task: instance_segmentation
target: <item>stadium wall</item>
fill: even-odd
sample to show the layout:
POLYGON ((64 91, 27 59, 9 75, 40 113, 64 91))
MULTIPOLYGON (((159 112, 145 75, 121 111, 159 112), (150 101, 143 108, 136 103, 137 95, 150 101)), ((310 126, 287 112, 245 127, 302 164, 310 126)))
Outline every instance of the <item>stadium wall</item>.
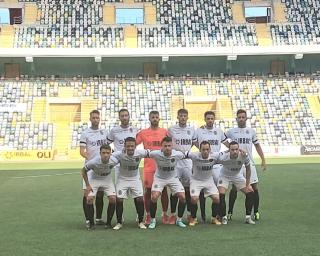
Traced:
POLYGON ((143 74, 143 63, 155 63, 157 68, 157 73, 161 74, 177 76, 187 74, 194 76, 205 76, 209 73, 217 76, 221 73, 243 75, 247 73, 254 73, 257 75, 267 75, 270 71, 271 61, 283 61, 285 64, 285 71, 293 73, 297 72, 312 73, 320 70, 320 53, 313 55, 304 55, 304 59, 296 60, 293 55, 277 55, 255 56, 238 56, 237 61, 227 61, 226 56, 204 57, 169 57, 169 61, 163 62, 161 57, 114 57, 102 58, 102 63, 96 63, 92 57, 75 57, 71 58, 59 57, 60 58, 48 57, 34 58, 32 63, 26 63, 25 58, 17 57, 4 57, 0 58, 0 74, 4 76, 4 67, 6 63, 16 63, 20 64, 20 74, 32 76, 40 76, 57 75, 61 77, 71 77, 79 75, 85 77, 89 77, 95 75, 106 75, 115 76, 119 74, 124 74, 128 77, 136 77, 143 74))

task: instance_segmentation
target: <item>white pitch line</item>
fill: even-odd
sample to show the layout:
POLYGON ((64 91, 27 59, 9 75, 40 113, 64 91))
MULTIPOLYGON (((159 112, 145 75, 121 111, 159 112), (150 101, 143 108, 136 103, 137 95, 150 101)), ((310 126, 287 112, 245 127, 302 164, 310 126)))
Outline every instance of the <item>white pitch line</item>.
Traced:
POLYGON ((39 175, 26 176, 22 176, 10 177, 12 179, 17 179, 32 178, 50 177, 55 176, 61 176, 68 175, 79 174, 79 172, 73 172, 69 173, 65 173, 55 174, 39 175))

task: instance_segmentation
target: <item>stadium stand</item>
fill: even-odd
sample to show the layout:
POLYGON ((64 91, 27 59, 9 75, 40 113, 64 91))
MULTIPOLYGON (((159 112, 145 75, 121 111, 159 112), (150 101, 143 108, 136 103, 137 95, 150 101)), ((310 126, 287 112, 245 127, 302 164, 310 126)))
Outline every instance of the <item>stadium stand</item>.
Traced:
MULTIPOLYGON (((201 0, 196 2, 189 0, 170 1, 156 0, 152 1, 135 1, 138 2, 148 2, 156 6, 156 24, 137 28, 137 46, 142 48, 157 47, 196 47, 231 46, 253 46, 258 44, 255 28, 254 24, 233 24, 231 5, 230 0, 216 1, 201 0)), ((43 48, 74 47, 121 48, 125 47, 124 28, 121 24, 111 26, 103 25, 103 5, 108 2, 120 2, 118 1, 100 1, 96 0, 86 1, 79 0, 75 1, 60 0, 54 1, 43 0, 36 2, 38 9, 37 20, 36 24, 21 26, 17 26, 15 36, 14 47, 23 48, 43 48)))
POLYGON ((156 1, 157 13, 157 20, 163 27, 145 28, 138 29, 138 47, 201 47, 224 46, 234 46, 257 45, 257 40, 254 25, 248 24, 244 24, 238 25, 232 24, 232 14, 230 0, 218 1, 207 1, 203 0, 195 2, 190 0, 176 1, 156 1))
POLYGON ((57 129, 64 129, 66 148, 75 149, 79 144, 79 137, 82 130, 87 127, 88 113, 82 114, 79 121, 69 120, 66 126, 59 126, 59 123, 51 122, 47 115, 42 118, 36 118, 37 107, 41 113, 50 111, 39 99, 47 100, 63 97, 62 93, 67 91, 73 99, 89 99, 90 103, 88 111, 95 108, 101 111, 102 126, 109 129, 117 124, 117 111, 124 106, 129 109, 131 113, 132 124, 140 128, 148 127, 148 112, 154 109, 159 110, 163 127, 167 127, 175 123, 176 110, 185 105, 189 109, 192 125, 199 125, 203 123, 202 116, 199 111, 211 109, 216 111, 219 126, 224 130, 235 126, 234 114, 239 107, 246 109, 250 118, 250 125, 256 129, 258 137, 263 145, 272 146, 295 145, 320 145, 320 119, 314 109, 318 109, 319 97, 315 101, 311 101, 320 93, 320 77, 303 75, 293 76, 288 75, 283 77, 232 77, 204 79, 194 78, 165 78, 157 80, 131 79, 121 79, 117 80, 101 78, 55 80, 41 79, 24 79, 16 81, 0 81, 0 95, 3 103, 21 102, 27 105, 26 112, 1 113, 1 126, 0 146, 17 149, 46 149, 55 147, 59 138, 57 129), (194 106, 187 100, 191 97, 196 99, 199 95, 204 99, 202 103, 194 106), (231 114, 227 115, 228 106, 231 114), (208 106, 208 98, 212 100, 208 106), (318 104, 314 108, 312 104, 318 104), (197 115, 192 115, 193 111, 197 115))
POLYGON ((37 2, 38 11, 36 24, 24 26, 18 26, 16 29, 14 47, 17 48, 57 48, 61 47, 68 48, 83 48, 87 47, 102 48, 119 48, 124 47, 123 27, 110 27, 102 25, 103 17, 103 5, 105 1, 94 0, 90 1, 73 1, 61 0, 53 1, 43 0, 37 2))
POLYGON ((271 33, 273 40, 274 45, 302 45, 319 44, 320 42, 319 24, 320 16, 319 18, 320 2, 316 1, 309 0, 305 1, 299 0, 284 0, 281 2, 285 3, 285 9, 286 17, 289 23, 285 24, 272 24, 270 27, 271 33))

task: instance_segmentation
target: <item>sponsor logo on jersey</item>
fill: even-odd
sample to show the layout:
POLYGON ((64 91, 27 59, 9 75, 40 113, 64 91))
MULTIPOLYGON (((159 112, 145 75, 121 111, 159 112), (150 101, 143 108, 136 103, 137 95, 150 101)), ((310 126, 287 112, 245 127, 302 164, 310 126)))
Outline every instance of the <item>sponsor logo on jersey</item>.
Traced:
POLYGON ((147 142, 147 146, 161 147, 161 141, 150 141, 152 142, 147 142))
POLYGON ((219 141, 217 140, 208 140, 209 144, 212 145, 219 145, 219 141))
POLYGON ((250 144, 251 143, 251 139, 249 138, 238 138, 237 141, 239 144, 250 144))
POLYGON ((90 144, 92 146, 102 146, 104 144, 105 140, 98 140, 96 141, 91 141, 90 144))

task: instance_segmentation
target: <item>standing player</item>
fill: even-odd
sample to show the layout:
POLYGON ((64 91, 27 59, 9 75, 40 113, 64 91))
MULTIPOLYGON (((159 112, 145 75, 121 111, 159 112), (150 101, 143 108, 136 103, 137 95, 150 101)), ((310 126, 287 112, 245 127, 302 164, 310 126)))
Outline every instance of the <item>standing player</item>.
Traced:
MULTIPOLYGON (((100 118, 100 114, 98 110, 94 110, 90 112, 90 118, 91 126, 83 131, 80 138, 80 155, 85 159, 85 163, 87 162, 99 154, 100 146, 106 143, 107 135, 107 131, 99 128, 100 118)), ((104 204, 103 203, 103 191, 98 191, 96 197, 95 203, 96 207, 96 225, 103 225, 104 223, 102 219, 102 213, 104 204)), ((87 194, 86 185, 83 181, 83 188, 84 192, 83 199, 83 210, 85 215, 86 221, 86 225, 89 226, 90 224, 89 218, 87 212, 87 198, 86 200, 87 194)), ((90 181, 93 172, 88 172, 88 177, 90 181)))
MULTIPOLYGON (((214 126, 215 117, 215 113, 212 111, 206 111, 204 114, 204 120, 206 124, 204 128, 198 128, 196 131, 196 136, 198 148, 200 144, 204 141, 210 142, 211 153, 216 152, 220 152, 222 142, 227 148, 228 146, 227 137, 224 133, 220 128, 214 126)), ((205 212, 205 199, 204 194, 202 191, 200 194, 200 205, 202 222, 205 223, 206 219, 205 212)), ((220 174, 221 165, 218 164, 213 166, 213 178, 216 185, 220 174)), ((217 207, 213 200, 212 206, 212 210, 217 207)))
MULTIPOLYGON (((188 115, 188 111, 185 109, 179 109, 177 113, 178 124, 173 126, 168 129, 168 135, 172 138, 173 144, 173 149, 183 152, 186 152, 191 150, 193 143, 194 138, 195 140, 195 130, 193 127, 187 126, 188 115)), ((189 220, 191 215, 190 212, 190 206, 191 202, 190 195, 190 179, 192 172, 192 163, 191 159, 183 159, 178 161, 176 167, 179 178, 183 186, 184 186, 188 213, 187 215, 189 220)), ((177 197, 171 194, 170 199, 171 207, 171 215, 169 220, 169 224, 175 224, 176 220, 176 215, 175 217, 177 203, 178 199, 177 197)))
POLYGON ((210 143, 206 141, 202 141, 200 145, 200 152, 195 153, 191 152, 187 152, 187 158, 192 159, 193 166, 191 180, 190 178, 191 209, 191 213, 192 217, 189 223, 190 226, 195 226, 196 222, 197 203, 199 199, 200 192, 203 190, 205 197, 210 197, 214 203, 214 206, 212 210, 212 223, 217 225, 221 225, 221 223, 216 217, 219 212, 219 193, 215 183, 212 177, 212 172, 213 168, 216 163, 219 156, 219 152, 211 153, 210 143))
POLYGON ((112 154, 110 161, 115 164, 120 164, 119 172, 116 184, 117 202, 116 212, 117 218, 117 225, 112 229, 117 230, 122 229, 123 204, 123 200, 128 198, 128 194, 131 192, 135 205, 138 216, 138 227, 141 229, 147 229, 143 221, 144 213, 143 190, 142 182, 141 182, 139 170, 139 166, 141 159, 149 156, 149 151, 145 150, 136 150, 136 142, 135 138, 131 137, 126 137, 124 147, 123 153, 119 151, 112 154))
POLYGON ((250 224, 256 224, 251 218, 251 212, 253 204, 253 196, 254 198, 253 190, 250 184, 250 178, 251 174, 250 165, 250 161, 246 153, 240 152, 238 142, 232 141, 229 145, 229 151, 221 152, 219 156, 218 162, 222 164, 223 166, 221 170, 219 179, 218 184, 218 188, 220 196, 220 208, 222 219, 222 224, 227 224, 226 208, 225 197, 226 190, 228 189, 229 183, 232 183, 237 189, 242 191, 246 195, 245 204, 246 212, 245 223, 250 224), (243 176, 242 169, 244 164, 246 171, 246 178, 243 176))
POLYGON ((116 201, 116 194, 114 185, 112 179, 111 175, 111 170, 114 166, 109 161, 111 153, 111 149, 109 145, 104 144, 100 148, 100 154, 87 162, 86 163, 82 170, 82 176, 86 185, 87 199, 87 214, 89 222, 89 225, 87 226, 88 230, 94 229, 94 210, 93 203, 96 197, 97 193, 99 189, 108 197, 109 201, 109 206, 107 212, 107 217, 106 228, 111 228, 111 221, 114 214, 116 201), (88 179, 87 172, 92 172, 90 180, 88 179))
MULTIPOLYGON (((150 127, 146 129, 141 130, 137 135, 136 141, 138 145, 143 143, 144 149, 157 150, 161 149, 161 142, 163 138, 167 136, 167 130, 159 127, 159 123, 160 119, 158 111, 151 111, 149 114, 150 127)), ((150 213, 151 188, 153 182, 154 174, 156 170, 156 162, 152 159, 144 159, 144 184, 145 190, 144 199, 146 214, 146 218, 145 223, 149 225, 151 220, 150 213)), ((161 195, 162 211, 163 209, 162 217, 162 221, 164 224, 168 224, 169 220, 167 213, 168 207, 168 199, 167 190, 165 187, 161 195)))
MULTIPOLYGON (((266 168, 266 163, 262 149, 257 138, 255 130, 246 126, 247 116, 246 110, 240 109, 237 112, 237 121, 238 127, 228 130, 226 134, 228 138, 239 143, 240 148, 248 154, 250 161, 251 172, 251 176, 250 183, 254 191, 254 203, 253 207, 254 213, 254 219, 258 221, 260 217, 258 209, 259 205, 258 179, 252 152, 252 145, 254 145, 261 159, 261 165, 263 170, 267 169, 266 168)), ((230 190, 229 203, 228 217, 231 221, 233 212, 234 204, 237 197, 237 191, 234 185, 231 191, 230 190)), ((243 169, 243 172, 245 176, 244 166, 243 169)))
POLYGON ((122 151, 124 147, 124 142, 127 137, 131 137, 136 138, 136 135, 139 129, 130 125, 130 115, 128 110, 126 109, 122 109, 118 112, 120 123, 120 125, 113 128, 110 131, 107 138, 107 142, 110 144, 113 143, 114 145, 114 151, 122 151))
POLYGON ((178 217, 176 221, 176 225, 183 228, 187 226, 182 222, 182 219, 185 208, 186 203, 185 198, 185 194, 183 186, 179 180, 176 169, 177 162, 185 157, 184 153, 172 149, 172 137, 164 137, 161 143, 161 150, 155 150, 150 152, 149 156, 155 159, 157 167, 154 176, 154 180, 152 186, 151 199, 150 208, 151 220, 150 224, 148 228, 153 229, 156 227, 156 221, 155 217, 157 208, 157 201, 165 187, 168 186, 173 194, 178 197, 179 201, 178 208, 178 217))

